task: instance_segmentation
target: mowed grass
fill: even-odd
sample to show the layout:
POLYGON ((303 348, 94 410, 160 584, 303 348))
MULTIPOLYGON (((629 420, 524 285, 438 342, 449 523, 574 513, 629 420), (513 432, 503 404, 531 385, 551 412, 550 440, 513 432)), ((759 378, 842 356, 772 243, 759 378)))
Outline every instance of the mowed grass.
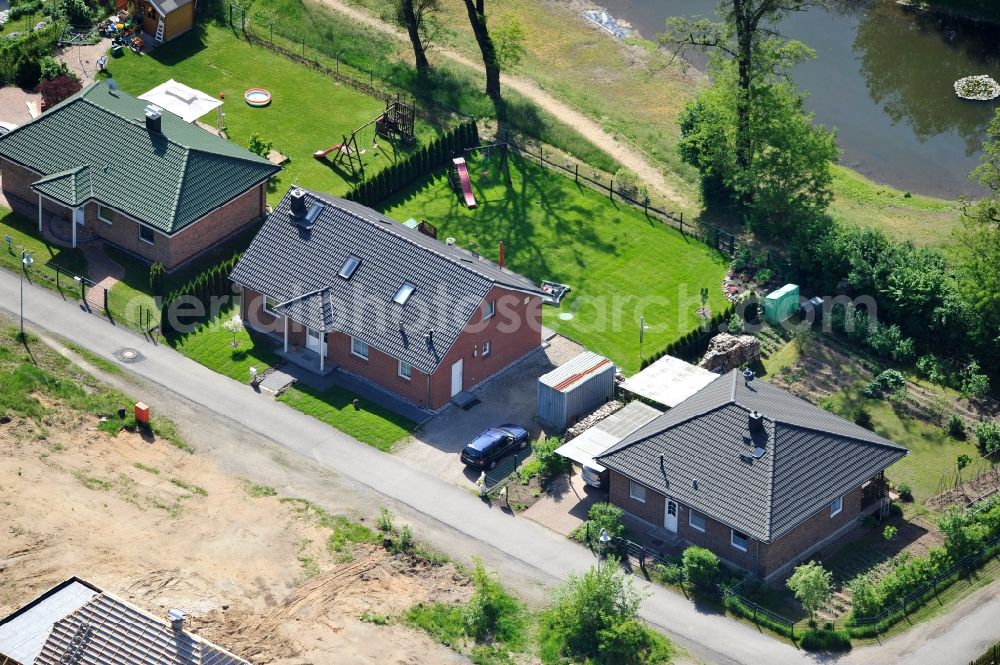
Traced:
MULTIPOLYGON (((325 75, 268 50, 239 39, 230 30, 209 23, 141 57, 127 51, 123 57, 109 60, 108 73, 128 94, 139 95, 171 78, 214 96, 225 95, 223 124, 233 142, 245 147, 254 132, 274 143, 274 148, 290 158, 269 192, 269 201, 274 205, 292 183, 337 195, 345 194, 358 181, 345 166, 334 165, 332 159, 320 160, 313 158, 313 152, 341 143, 344 135, 372 120, 384 110, 384 102, 334 81, 325 75), (253 108, 244 103, 243 92, 250 87, 263 87, 272 93, 272 103, 266 108, 253 108)), ((365 174, 369 178, 414 148, 400 148, 399 153, 383 138, 374 149, 374 125, 358 134, 358 147, 364 151, 365 174)), ((437 134, 434 128, 418 119, 416 129, 418 145, 426 143, 437 134)), ((214 110, 201 119, 215 127, 217 114, 214 110)))
POLYGON ((241 329, 235 336, 223 328, 223 324, 238 313, 235 309, 231 309, 204 323, 197 331, 168 339, 169 343, 177 351, 216 372, 243 383, 249 383, 250 378, 249 369, 254 366, 260 372, 277 363, 278 358, 273 352, 275 345, 263 335, 250 333, 246 328, 241 329))
POLYGON ((906 483, 911 486, 916 504, 921 505, 928 499, 947 488, 940 486, 941 475, 953 467, 959 454, 966 454, 974 459, 979 455, 971 438, 961 442, 949 436, 944 429, 931 423, 896 412, 887 400, 866 399, 860 391, 864 386, 860 384, 849 390, 836 393, 829 399, 833 412, 851 420, 859 405, 864 404, 871 412, 874 432, 896 443, 909 449, 909 454, 886 470, 887 477, 895 484, 906 483))
POLYGON ((559 308, 544 306, 544 324, 615 362, 629 375, 640 367, 639 318, 644 316, 647 327, 642 351, 649 356, 697 326, 700 288, 708 288, 710 309, 721 312, 726 303, 719 286, 728 266, 727 257, 626 205, 615 202, 566 178, 512 155, 508 159, 512 184, 508 186, 499 167, 499 156, 487 158, 470 157, 469 168, 478 207, 469 211, 450 187, 444 171, 396 195, 381 206, 385 213, 397 220, 425 219, 438 227, 438 238, 455 237, 459 246, 475 250, 491 260, 497 260, 501 240, 505 245, 505 265, 537 282, 546 279, 570 285, 572 290, 559 308))
MULTIPOLYGON (((358 398, 358 407, 353 406, 354 394, 339 388, 321 392, 305 386, 293 385, 279 397, 280 401, 382 451, 390 451, 393 445, 413 431, 415 424, 388 411, 362 398, 358 398)), ((249 368, 254 367, 260 372, 279 363, 279 358, 274 354, 275 343, 262 334, 252 333, 243 327, 235 336, 223 328, 223 323, 238 313, 234 308, 208 321, 197 331, 169 340, 174 349, 214 371, 246 384, 250 379, 249 368)))
POLYGON ((293 385, 277 399, 293 408, 324 422, 345 433, 383 452, 390 452, 395 444, 409 435, 415 427, 413 423, 362 398, 358 398, 352 393, 335 387, 325 391, 319 391, 304 385, 293 385), (353 399, 358 399, 358 407, 353 406, 353 399))

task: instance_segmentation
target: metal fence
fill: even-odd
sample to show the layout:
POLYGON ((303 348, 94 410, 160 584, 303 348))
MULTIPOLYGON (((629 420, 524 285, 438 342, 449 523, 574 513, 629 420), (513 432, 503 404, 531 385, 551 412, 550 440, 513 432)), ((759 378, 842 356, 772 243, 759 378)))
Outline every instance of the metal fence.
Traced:
POLYGON ((644 195, 640 201, 615 186, 614 176, 609 176, 607 183, 581 172, 579 161, 561 163, 546 156, 543 144, 538 144, 537 152, 532 152, 531 148, 518 143, 510 134, 508 130, 497 136, 497 140, 508 144, 513 151, 521 157, 533 161, 564 176, 573 178, 574 182, 583 185, 607 195, 611 201, 617 200, 643 210, 645 215, 678 230, 684 235, 693 237, 713 248, 733 256, 738 248, 738 242, 734 234, 707 224, 685 222, 683 212, 672 212, 651 205, 649 197, 644 195))
POLYGON ((970 663, 970 665, 1000 665, 1000 643, 993 645, 987 652, 980 657, 970 663))
POLYGON ((944 588, 956 582, 958 578, 980 566, 996 554, 996 549, 1000 541, 1000 536, 996 536, 983 544, 982 548, 978 551, 965 557, 937 575, 926 583, 877 615, 869 617, 851 617, 849 626, 874 626, 877 634, 888 627, 881 624, 896 615, 904 616, 923 605, 929 595, 935 594, 939 591, 939 587, 944 588))

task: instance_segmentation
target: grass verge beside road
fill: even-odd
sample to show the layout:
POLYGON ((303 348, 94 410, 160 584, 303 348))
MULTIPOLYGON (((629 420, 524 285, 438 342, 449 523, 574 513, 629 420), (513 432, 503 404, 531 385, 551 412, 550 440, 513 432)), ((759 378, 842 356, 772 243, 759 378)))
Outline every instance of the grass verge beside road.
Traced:
POLYGON ((73 282, 72 275, 87 275, 87 263, 82 253, 78 250, 64 248, 49 244, 37 232, 37 223, 0 206, 0 235, 12 238, 12 244, 4 242, 0 249, 0 266, 16 273, 22 273, 22 251, 27 250, 34 262, 25 274, 31 282, 62 293, 71 298, 77 299, 79 295, 79 287, 73 282), (57 282, 55 266, 59 266, 65 271, 57 282))

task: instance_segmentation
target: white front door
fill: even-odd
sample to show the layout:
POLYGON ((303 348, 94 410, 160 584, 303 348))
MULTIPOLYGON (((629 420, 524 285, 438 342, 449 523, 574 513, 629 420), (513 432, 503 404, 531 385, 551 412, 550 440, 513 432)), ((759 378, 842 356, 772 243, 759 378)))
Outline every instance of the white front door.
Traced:
POLYGON ((678 526, 678 506, 676 502, 671 499, 666 499, 665 503, 664 518, 664 528, 671 532, 676 533, 678 526))
POLYGON ((321 332, 310 329, 307 329, 306 345, 308 349, 322 355, 325 355, 323 348, 323 339, 325 335, 321 332))
POLYGON ((460 359, 452 365, 451 376, 451 396, 453 397, 463 390, 463 360, 460 359))

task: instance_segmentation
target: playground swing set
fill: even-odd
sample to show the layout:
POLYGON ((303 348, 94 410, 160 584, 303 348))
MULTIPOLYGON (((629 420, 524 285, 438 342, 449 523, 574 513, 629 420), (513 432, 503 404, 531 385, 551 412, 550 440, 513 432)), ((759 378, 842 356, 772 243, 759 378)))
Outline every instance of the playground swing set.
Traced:
POLYGON ((313 153, 314 158, 322 159, 331 153, 336 153, 332 163, 339 164, 346 164, 353 177, 364 176, 364 163, 362 158, 369 148, 361 149, 358 144, 358 136, 370 127, 375 126, 370 150, 380 149, 377 140, 380 136, 391 142, 411 143, 415 141, 415 107, 402 101, 398 97, 394 100, 386 100, 386 110, 375 118, 354 130, 348 135, 344 134, 341 143, 313 153))
MULTIPOLYGON (((456 193, 461 195, 468 209, 473 209, 478 206, 472 188, 465 156, 472 152, 481 152, 484 158, 490 158, 494 150, 500 150, 500 161, 498 168, 503 171, 508 187, 512 184, 509 168, 508 159, 509 148, 506 142, 483 145, 465 149, 463 156, 452 159, 452 166, 448 174, 449 183, 456 193)), ((489 169, 482 171, 481 176, 485 178, 489 176, 489 169)))

